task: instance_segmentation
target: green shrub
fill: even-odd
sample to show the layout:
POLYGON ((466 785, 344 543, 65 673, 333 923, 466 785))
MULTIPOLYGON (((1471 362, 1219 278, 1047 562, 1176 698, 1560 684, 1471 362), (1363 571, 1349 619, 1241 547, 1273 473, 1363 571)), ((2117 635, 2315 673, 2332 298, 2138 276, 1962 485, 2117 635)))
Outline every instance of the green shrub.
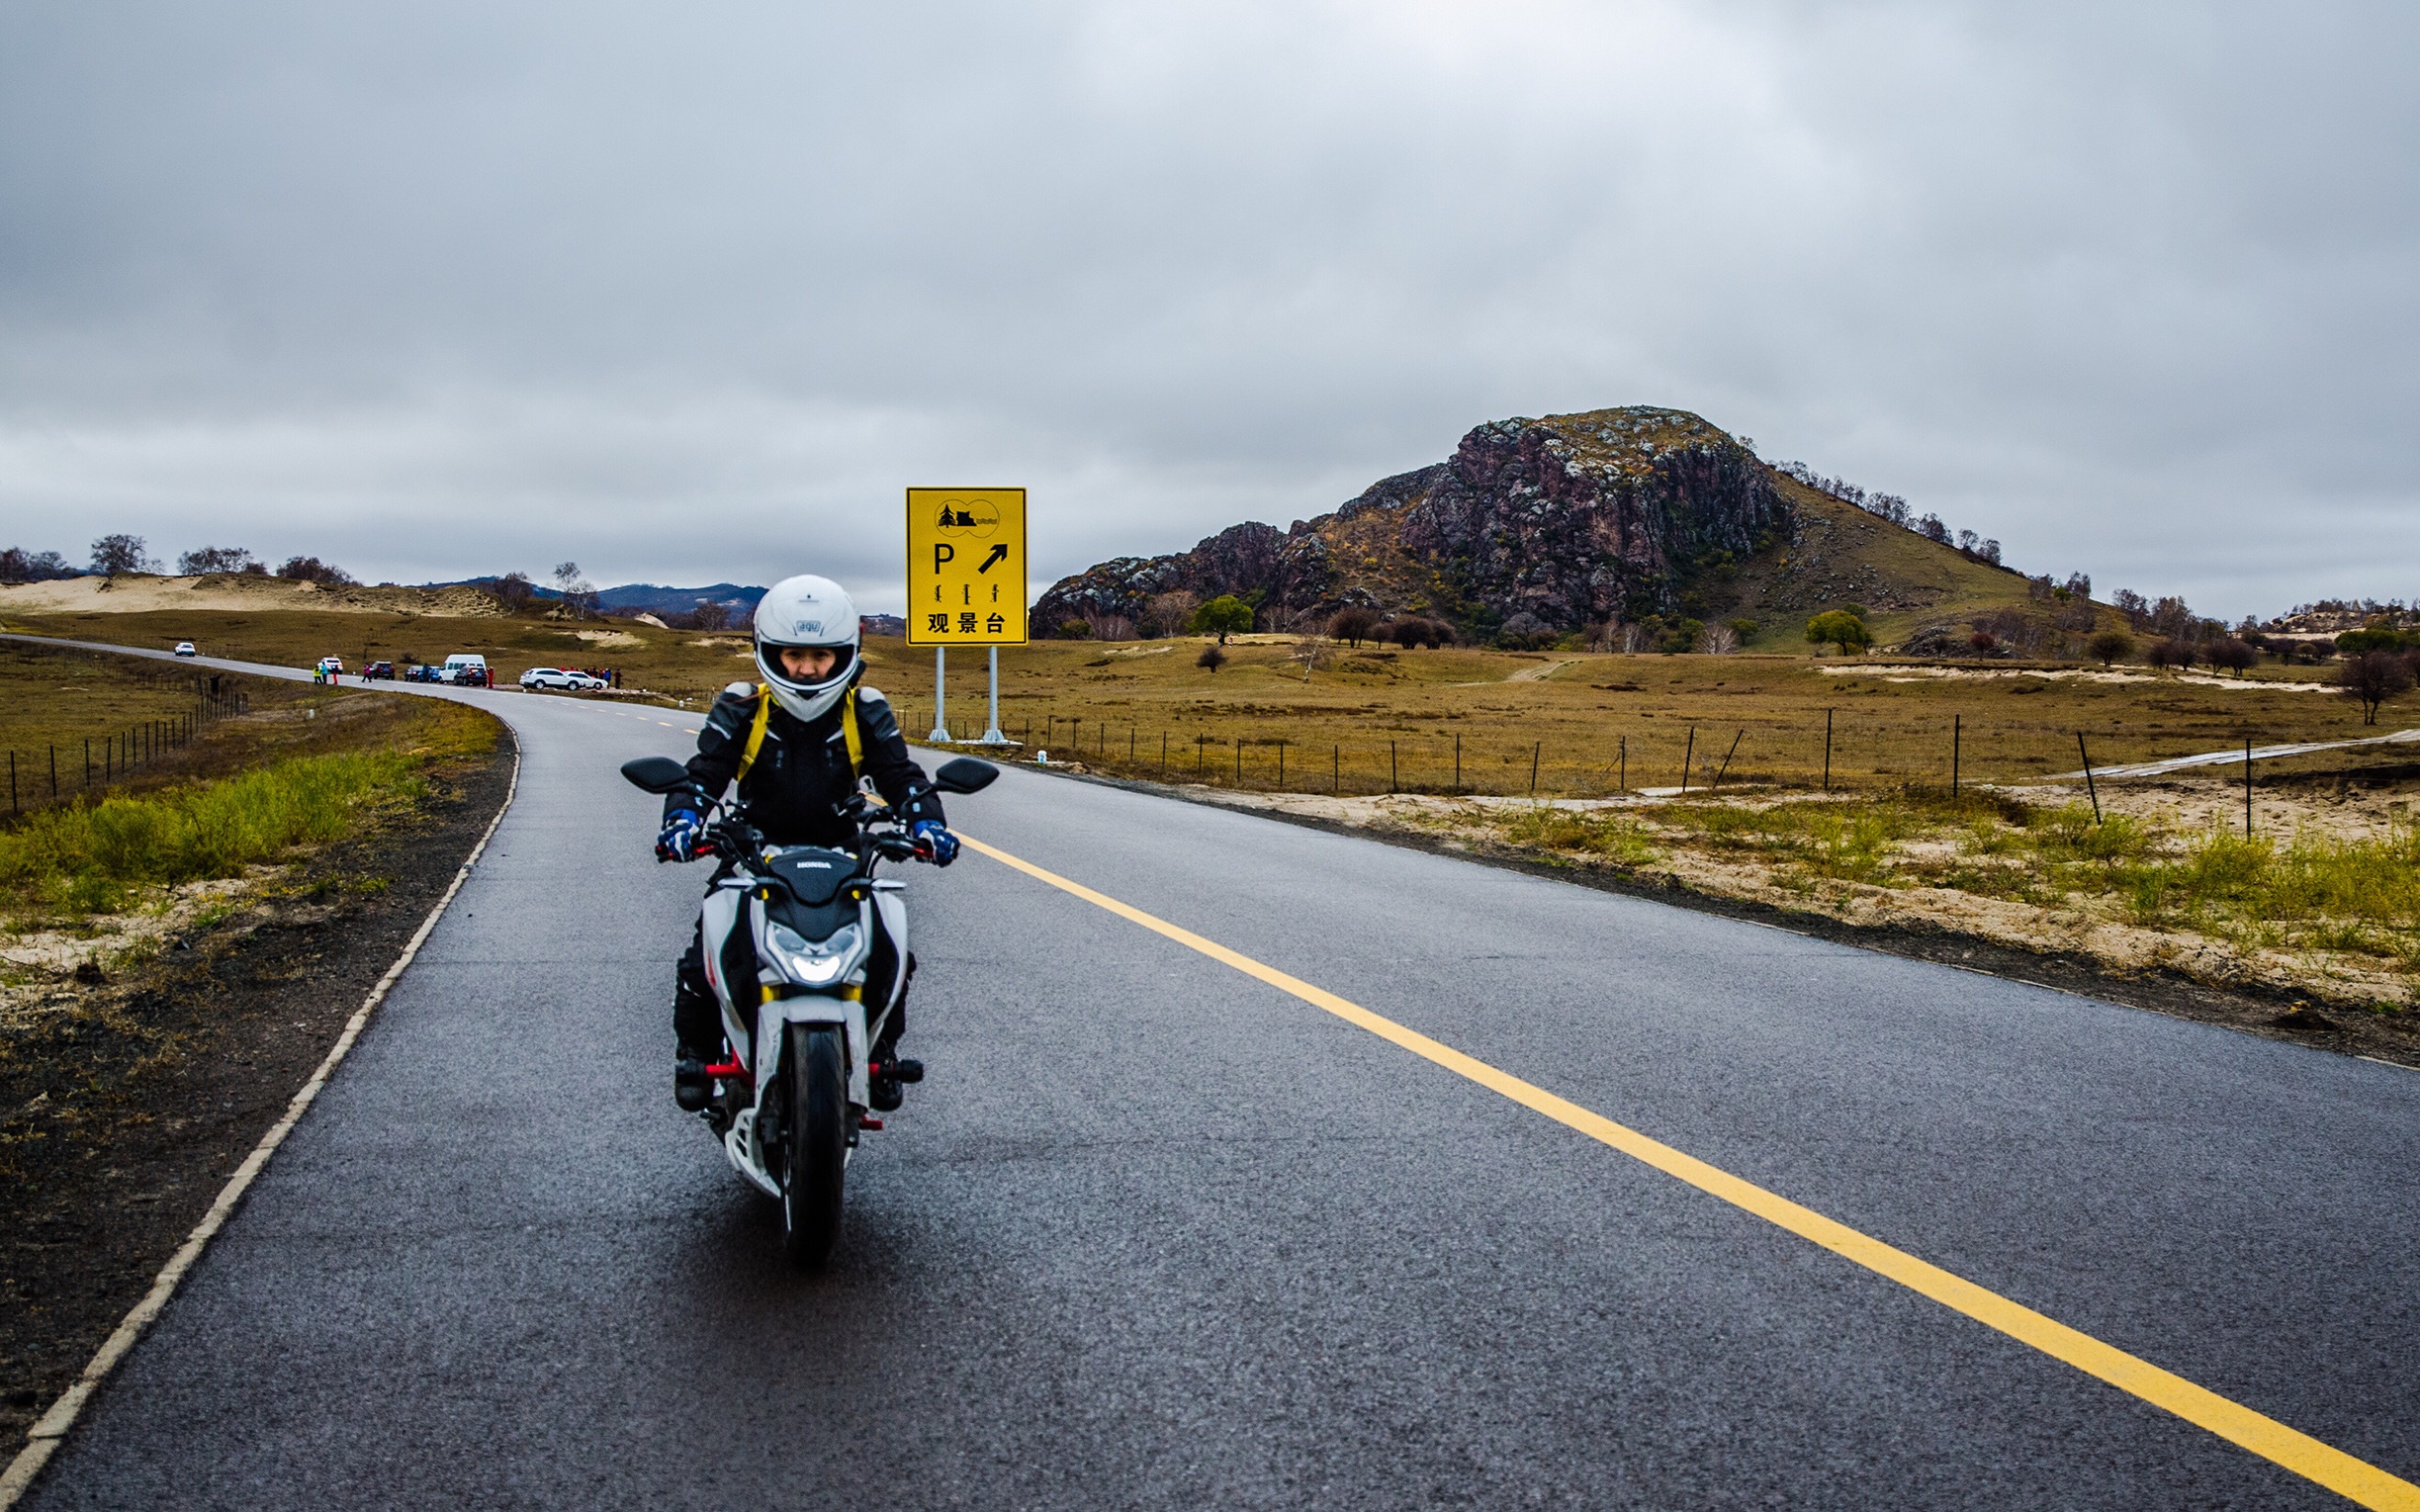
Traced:
POLYGON ((328 843, 356 832, 381 807, 417 801, 426 790, 412 757, 391 751, 289 758, 210 784, 43 811, 0 837, 0 888, 27 902, 79 914, 123 908, 135 888, 236 877, 248 866, 281 860, 298 846, 328 843))
POLYGON ((1828 644, 1837 645, 1843 656, 1852 651, 1862 652, 1872 645, 1873 636, 1860 615, 1844 609, 1829 611, 1815 616, 1808 622, 1804 634, 1806 641, 1819 646, 1828 644))

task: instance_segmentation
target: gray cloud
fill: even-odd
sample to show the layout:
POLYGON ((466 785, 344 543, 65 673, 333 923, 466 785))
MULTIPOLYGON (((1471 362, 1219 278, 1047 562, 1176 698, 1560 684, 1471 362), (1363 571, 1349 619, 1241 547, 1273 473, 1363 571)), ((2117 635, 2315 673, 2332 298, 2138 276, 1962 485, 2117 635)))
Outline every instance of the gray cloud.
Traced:
POLYGON ((2416 315, 2412 18, 2395 8, 1252 4, 999 7, 293 5, 240 0, 208 11, 143 4, 0 9, 0 534, 65 550, 122 527, 170 550, 225 538, 405 579, 580 559, 602 578, 706 579, 823 567, 894 605, 903 485, 980 479, 1033 487, 1038 575, 1184 544, 1235 519, 1308 516, 1384 474, 1435 459, 1479 419, 1626 402, 1673 403, 2003 540, 2017 564, 2172 591, 2230 616, 2331 591, 2412 596, 2416 315))

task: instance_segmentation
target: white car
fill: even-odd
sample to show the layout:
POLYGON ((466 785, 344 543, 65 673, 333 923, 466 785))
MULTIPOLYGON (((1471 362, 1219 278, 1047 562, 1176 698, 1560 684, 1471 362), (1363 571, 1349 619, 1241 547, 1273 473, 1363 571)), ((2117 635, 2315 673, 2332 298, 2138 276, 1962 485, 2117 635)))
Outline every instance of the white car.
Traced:
POLYGON ((440 670, 439 680, 445 684, 492 686, 492 675, 484 655, 476 654, 452 654, 447 657, 440 670))
POLYGON ((608 686, 605 680, 576 669, 548 667, 532 667, 522 672, 519 682, 524 689, 533 691, 543 688, 579 691, 602 689, 608 686))
POLYGON ((333 656, 321 658, 316 665, 316 670, 325 674, 341 674, 344 669, 341 658, 333 656))
POLYGON ((180 657, 194 657, 198 655, 195 645, 189 641, 181 641, 173 648, 173 655, 180 657))

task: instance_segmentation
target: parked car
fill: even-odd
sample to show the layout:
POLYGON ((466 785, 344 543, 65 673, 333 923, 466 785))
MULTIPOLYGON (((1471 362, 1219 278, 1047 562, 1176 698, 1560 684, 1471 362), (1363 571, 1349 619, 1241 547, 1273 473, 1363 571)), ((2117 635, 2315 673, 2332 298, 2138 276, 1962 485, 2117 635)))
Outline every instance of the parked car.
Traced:
POLYGON ((181 641, 173 648, 173 655, 180 657, 193 657, 198 655, 195 645, 189 641, 181 641))
POLYGON ((365 680, 396 680, 397 672, 393 662, 377 661, 366 665, 359 675, 365 680))
POLYGON ((531 692, 544 688, 575 691, 602 689, 608 685, 605 681, 586 672, 570 668, 548 667, 532 667, 524 671, 519 680, 521 687, 531 692))
POLYGON ((492 675, 483 654, 452 654, 447 657, 438 679, 446 684, 476 686, 493 686, 492 675))

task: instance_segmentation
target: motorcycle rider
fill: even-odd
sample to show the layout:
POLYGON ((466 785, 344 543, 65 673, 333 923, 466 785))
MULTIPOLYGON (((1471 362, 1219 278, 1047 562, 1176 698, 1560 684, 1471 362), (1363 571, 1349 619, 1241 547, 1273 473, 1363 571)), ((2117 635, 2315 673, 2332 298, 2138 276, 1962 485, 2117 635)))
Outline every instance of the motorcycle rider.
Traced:
MULTIPOLYGON (((848 593, 829 578, 811 575, 787 578, 769 589, 756 607, 753 624, 756 666, 762 682, 735 682, 721 692, 707 716, 687 771, 711 801, 736 781, 743 816, 771 844, 852 848, 860 839, 857 825, 843 812, 864 775, 901 818, 922 858, 946 867, 958 852, 937 793, 910 756, 892 711, 880 691, 861 685, 860 619, 848 593)), ((673 1012, 676 1101, 685 1111, 702 1111, 712 1096, 706 1068, 724 1042, 721 1009, 704 972, 702 920, 677 967, 673 1012)), ((869 1055, 869 1102, 879 1112, 899 1107, 901 1083, 922 1080, 922 1063, 895 1056, 905 1018, 905 993, 869 1055)), ((657 850, 659 861, 688 861, 700 855, 704 822, 693 794, 676 792, 667 797, 657 850)), ((869 1006, 886 1000, 893 972, 914 972, 879 927, 864 996, 869 1006)))

